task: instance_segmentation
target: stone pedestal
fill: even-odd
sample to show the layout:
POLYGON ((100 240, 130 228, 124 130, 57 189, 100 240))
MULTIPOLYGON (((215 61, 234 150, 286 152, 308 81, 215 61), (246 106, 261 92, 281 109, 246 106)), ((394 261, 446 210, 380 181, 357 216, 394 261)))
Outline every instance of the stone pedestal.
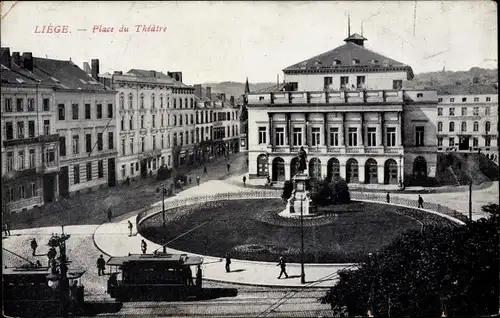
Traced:
POLYGON ((301 217, 301 210, 303 216, 310 216, 310 207, 311 203, 310 194, 308 190, 310 177, 305 173, 298 173, 293 177, 294 187, 292 194, 287 203, 286 209, 281 214, 282 216, 295 217, 301 217))

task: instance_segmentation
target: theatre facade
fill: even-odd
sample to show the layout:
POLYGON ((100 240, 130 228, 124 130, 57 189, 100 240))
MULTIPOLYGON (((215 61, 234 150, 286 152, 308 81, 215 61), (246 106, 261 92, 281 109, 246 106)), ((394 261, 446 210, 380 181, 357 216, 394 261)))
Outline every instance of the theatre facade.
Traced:
POLYGON ((432 90, 404 90, 403 80, 414 78, 411 67, 367 49, 364 44, 367 39, 355 33, 346 38, 344 45, 284 69, 284 81, 270 88, 245 94, 248 110, 249 178, 268 178, 277 182, 291 179, 297 171, 297 154, 302 146, 307 153, 308 167, 307 171, 311 177, 323 178, 342 177, 349 183, 368 184, 424 184, 428 178, 435 176, 437 151, 436 138, 436 110, 438 101, 437 92, 432 90))

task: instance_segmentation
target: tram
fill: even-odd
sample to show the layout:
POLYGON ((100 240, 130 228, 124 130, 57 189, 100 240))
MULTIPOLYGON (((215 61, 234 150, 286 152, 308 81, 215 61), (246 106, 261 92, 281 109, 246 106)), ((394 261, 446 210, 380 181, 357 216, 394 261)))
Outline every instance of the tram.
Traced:
POLYGON ((51 314, 58 313, 62 306, 71 304, 73 310, 77 310, 83 306, 84 302, 84 288, 81 284, 80 278, 85 274, 85 270, 79 269, 69 269, 67 274, 68 280, 71 285, 76 281, 75 297, 67 304, 62 301, 71 299, 69 289, 62 291, 58 283, 50 281, 48 278, 52 272, 50 267, 36 266, 31 264, 19 267, 5 267, 2 272, 4 315, 34 317, 47 316, 51 314))
POLYGON ((183 254, 154 253, 152 254, 131 254, 121 257, 112 257, 108 260, 107 265, 116 267, 119 270, 111 273, 107 286, 107 291, 110 296, 118 301, 129 301, 135 299, 147 299, 166 298, 185 299, 191 296, 197 297, 201 293, 202 283, 202 274, 201 265, 203 262, 203 258, 195 256, 190 256, 183 254), (194 270, 190 269, 194 266, 194 270))

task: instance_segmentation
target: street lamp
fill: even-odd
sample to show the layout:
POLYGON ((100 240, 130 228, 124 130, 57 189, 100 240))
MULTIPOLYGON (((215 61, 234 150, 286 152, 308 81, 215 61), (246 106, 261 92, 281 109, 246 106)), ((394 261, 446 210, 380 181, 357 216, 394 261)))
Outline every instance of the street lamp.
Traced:
MULTIPOLYGON (((165 210, 165 196, 167 192, 167 189, 166 189, 164 184, 162 184, 161 187, 157 187, 156 190, 157 193, 162 192, 162 215, 163 227, 166 227, 165 210)), ((164 244, 163 248, 163 252, 166 253, 166 247, 164 244)))
POLYGON ((57 265, 54 260, 51 266, 51 274, 47 275, 46 277, 48 281, 48 286, 53 289, 57 291, 61 304, 61 314, 64 318, 68 316, 67 304, 67 300, 69 295, 69 282, 67 274, 68 272, 68 261, 66 253, 66 242, 70 237, 70 235, 62 233, 62 236, 54 236, 49 239, 48 245, 51 247, 59 247, 60 254, 59 259, 59 273, 57 270, 57 265))
POLYGON ((399 182, 399 187, 402 188, 403 188, 402 170, 402 164, 403 154, 400 154, 399 157, 400 161, 400 165, 399 182))
POLYGON ((469 184, 469 219, 472 223, 472 181, 470 181, 469 184))
POLYGON ((308 198, 305 195, 303 199, 301 199, 301 284, 305 284, 305 280, 304 261, 304 237, 303 218, 303 202, 308 198))

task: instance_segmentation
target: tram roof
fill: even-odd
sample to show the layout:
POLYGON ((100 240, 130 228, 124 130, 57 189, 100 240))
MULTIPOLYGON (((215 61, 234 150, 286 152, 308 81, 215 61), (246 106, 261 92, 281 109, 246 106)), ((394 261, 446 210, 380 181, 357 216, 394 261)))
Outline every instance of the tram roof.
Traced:
MULTIPOLYGON (((51 273, 50 267, 43 266, 45 267, 5 267, 2 271, 2 275, 9 275, 13 276, 18 275, 18 276, 23 275, 29 275, 33 276, 40 275, 47 275, 51 273)), ((81 277, 87 271, 81 268, 69 268, 67 274, 69 279, 76 279, 81 277)))
POLYGON ((156 254, 131 254, 127 256, 117 257, 112 257, 107 261, 107 265, 114 266, 120 266, 125 263, 134 262, 150 262, 171 263, 184 265, 189 266, 203 264, 203 258, 198 256, 189 256, 186 254, 178 254, 158 253, 156 254))

